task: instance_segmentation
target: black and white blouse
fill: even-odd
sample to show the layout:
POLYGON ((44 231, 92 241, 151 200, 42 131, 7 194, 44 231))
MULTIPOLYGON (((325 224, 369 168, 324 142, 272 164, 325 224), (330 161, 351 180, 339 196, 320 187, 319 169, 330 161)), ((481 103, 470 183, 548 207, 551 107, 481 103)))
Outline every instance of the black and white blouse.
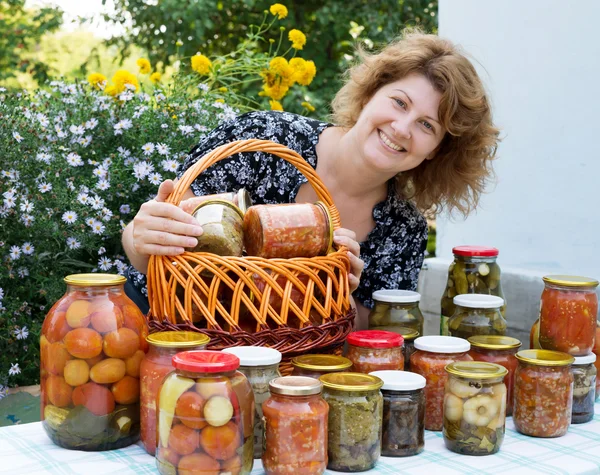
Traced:
MULTIPOLYGON (((427 243, 427 224, 425 219, 412 203, 398 197, 390 182, 387 199, 377 204, 373 210, 373 217, 376 224, 365 242, 360 243, 361 258, 365 264, 359 287, 352 295, 367 308, 373 307, 372 292, 381 289, 396 289, 415 290, 427 243)), ((246 188, 255 204, 294 203, 300 186, 308 181, 293 165, 271 154, 262 152, 243 152, 222 160, 205 171, 190 186, 197 196, 237 190, 242 187, 246 188)), ((179 173, 179 177, 202 156, 219 146, 236 140, 247 139, 263 139, 282 144, 298 153, 313 167, 317 166, 316 146, 320 135, 331 124, 286 112, 258 111, 244 114, 219 126, 207 135, 188 155, 179 173)), ((146 296, 145 277, 131 266, 128 270, 130 281, 146 296)))

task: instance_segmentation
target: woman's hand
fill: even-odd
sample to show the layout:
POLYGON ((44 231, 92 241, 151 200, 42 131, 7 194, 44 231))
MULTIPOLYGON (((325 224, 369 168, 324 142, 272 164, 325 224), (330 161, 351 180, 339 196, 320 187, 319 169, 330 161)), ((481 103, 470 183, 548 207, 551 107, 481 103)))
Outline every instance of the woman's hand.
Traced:
POLYGON ((171 180, 166 180, 160 185, 157 195, 154 199, 143 204, 133 220, 133 247, 136 253, 141 256, 160 255, 178 255, 183 253, 186 248, 197 246, 197 240, 195 236, 200 236, 203 232, 202 228, 192 215, 188 214, 177 206, 164 202, 174 189, 175 183, 171 180))
POLYGON ((352 230, 341 228, 334 231, 334 241, 337 245, 341 245, 348 248, 348 256, 350 260, 351 269, 351 273, 349 276, 349 281, 350 293, 354 292, 359 285, 362 271, 364 267, 364 263, 360 258, 360 246, 356 239, 356 235, 352 230))

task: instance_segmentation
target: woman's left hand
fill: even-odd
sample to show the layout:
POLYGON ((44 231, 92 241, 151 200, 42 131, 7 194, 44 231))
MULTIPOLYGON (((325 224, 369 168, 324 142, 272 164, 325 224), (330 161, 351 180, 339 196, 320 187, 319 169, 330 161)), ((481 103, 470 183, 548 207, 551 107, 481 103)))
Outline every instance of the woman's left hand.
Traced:
POLYGON ((356 239, 356 235, 352 230, 341 228, 334 231, 334 242, 338 245, 348 247, 348 256, 350 260, 351 269, 351 273, 349 276, 349 281, 350 293, 354 292, 359 285, 362 271, 364 267, 364 263, 360 258, 360 246, 356 239))

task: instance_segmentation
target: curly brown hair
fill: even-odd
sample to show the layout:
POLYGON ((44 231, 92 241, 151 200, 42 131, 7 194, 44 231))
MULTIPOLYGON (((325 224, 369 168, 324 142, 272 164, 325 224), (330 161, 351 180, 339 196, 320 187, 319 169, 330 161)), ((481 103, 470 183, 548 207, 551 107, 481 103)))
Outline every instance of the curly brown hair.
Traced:
POLYGON ((474 67, 461 50, 450 41, 414 29, 404 31, 401 36, 385 47, 378 54, 369 54, 359 47, 358 51, 361 62, 348 70, 345 84, 333 100, 332 121, 341 127, 350 128, 356 123, 363 108, 370 99, 381 87, 412 74, 422 74, 442 96, 439 109, 439 119, 446 133, 436 151, 433 159, 424 161, 414 169, 399 174, 396 179, 396 188, 401 196, 414 201, 418 208, 424 211, 434 207, 437 213, 444 209, 451 211, 455 209, 466 216, 475 209, 487 183, 493 176, 491 162, 495 157, 499 139, 499 130, 493 124, 490 104, 484 87, 474 67))

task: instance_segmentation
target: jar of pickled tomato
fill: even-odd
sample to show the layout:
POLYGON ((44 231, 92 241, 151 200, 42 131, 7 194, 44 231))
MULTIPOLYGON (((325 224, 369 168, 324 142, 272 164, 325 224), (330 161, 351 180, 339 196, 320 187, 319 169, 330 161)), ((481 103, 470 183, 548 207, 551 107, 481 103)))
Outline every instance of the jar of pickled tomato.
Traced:
POLYGON ((350 333, 347 338, 348 348, 347 355, 348 359, 352 362, 354 371, 367 374, 374 371, 383 370, 404 370, 404 356, 402 350, 403 342, 403 338, 400 334, 392 332, 380 330, 363 330, 350 333))

